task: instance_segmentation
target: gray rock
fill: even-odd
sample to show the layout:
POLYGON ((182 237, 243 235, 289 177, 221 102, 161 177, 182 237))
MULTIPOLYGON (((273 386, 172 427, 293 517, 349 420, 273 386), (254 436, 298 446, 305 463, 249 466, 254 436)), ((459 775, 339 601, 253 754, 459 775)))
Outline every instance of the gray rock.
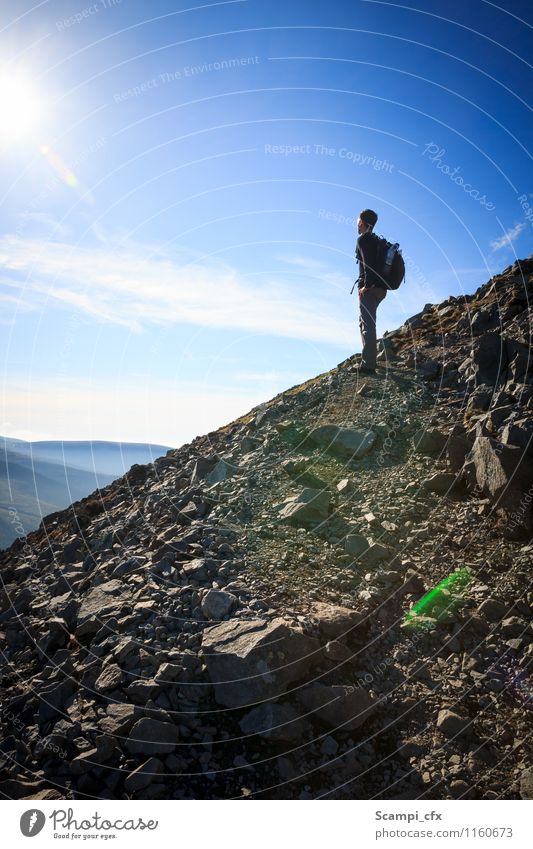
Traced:
POLYGON ((426 455, 437 455, 441 453, 446 445, 448 437, 435 428, 429 428, 427 429, 421 429, 416 432, 413 437, 413 444, 415 452, 426 455))
POLYGON ((254 708, 242 718, 239 724, 243 734, 257 734, 266 739, 277 741, 303 741, 307 739, 310 732, 309 726, 290 705, 266 702, 254 708))
POLYGON ((351 533, 346 536, 344 543, 346 553, 357 557, 361 556, 369 547, 369 542, 363 535, 356 533, 351 533))
POLYGON ((332 425, 324 425, 310 431, 308 439, 314 444, 338 456, 344 460, 355 459, 363 456, 369 452, 374 444, 377 435, 372 430, 358 430, 332 425))
POLYGON ((311 528, 321 523, 327 519, 329 515, 330 505, 330 497, 329 492, 322 490, 318 490, 306 488, 299 495, 295 496, 280 504, 276 505, 274 509, 278 510, 280 519, 294 525, 311 528))
POLYGON ((272 620, 255 619, 238 621, 233 620, 206 628, 203 635, 202 648, 210 679, 214 686, 215 696, 218 702, 229 707, 244 706, 259 701, 275 698, 282 693, 294 682, 313 670, 319 660, 320 646, 319 641, 291 628, 281 619, 272 620))
POLYGON ((105 717, 99 721, 99 726, 102 731, 111 735, 122 735, 127 733, 131 728, 135 721, 139 716, 139 709, 133 705, 125 704, 110 704, 107 708, 105 717))
POLYGON ((201 607, 202 611, 207 618, 219 620, 224 618, 231 610, 237 600, 235 596, 230 593, 219 590, 211 589, 202 597, 201 607))
POLYGON ((208 577, 208 569, 205 558, 196 558, 185 564, 182 568, 187 579, 199 582, 206 580, 208 577))
POLYGON ((453 490, 457 483, 457 476, 451 473, 441 472, 437 472, 422 482, 423 487, 427 490, 439 494, 447 494, 453 490))
POLYGON ((122 671, 118 665, 114 664, 109 664, 104 666, 102 671, 95 683, 95 689, 101 692, 112 690, 119 686, 123 677, 122 671))
POLYGON ((491 598, 486 598, 479 607, 477 612, 486 619, 492 622, 501 621, 509 609, 507 605, 501 601, 491 598))
POLYGON ((149 718, 141 718, 133 727, 130 732, 126 745, 127 750, 133 754, 138 754, 149 755, 161 753, 169 753, 174 751, 179 740, 179 734, 178 727, 170 723, 149 718))
POLYGON ((443 709, 439 711, 437 722, 437 729, 449 737, 461 736, 470 729, 470 720, 448 709, 443 709))
POLYGON ((79 610, 77 620, 76 635, 80 637, 97 633, 106 619, 112 614, 116 614, 118 609, 125 603, 131 600, 131 591, 122 581, 114 579, 97 587, 85 595, 79 610))
POLYGON ((310 611, 310 615, 317 623, 321 634, 328 640, 334 640, 345 639, 351 635, 364 616, 357 611, 348 608, 321 602, 313 602, 310 611))
POLYGON ((522 772, 520 779, 520 795, 522 799, 526 799, 530 800, 533 799, 533 768, 531 767, 522 772))
POLYGON ((525 498, 533 483, 533 461, 520 447, 505 445, 487 436, 477 436, 471 451, 467 456, 463 472, 464 478, 469 488, 491 499, 492 503, 505 510, 509 519, 508 527, 529 533, 531 529, 531 497, 525 498))
POLYGON ((299 690, 297 694, 298 701, 311 715, 330 727, 344 731, 351 731, 363 724, 375 708, 374 701, 365 689, 340 685, 329 686, 319 683, 315 683, 310 686, 299 690))

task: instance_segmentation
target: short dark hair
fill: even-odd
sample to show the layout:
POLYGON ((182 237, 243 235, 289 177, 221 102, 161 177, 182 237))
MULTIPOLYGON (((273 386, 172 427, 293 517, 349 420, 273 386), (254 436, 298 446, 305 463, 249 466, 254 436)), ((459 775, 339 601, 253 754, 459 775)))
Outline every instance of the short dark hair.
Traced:
POLYGON ((360 217, 362 221, 369 225, 373 227, 377 223, 378 217, 377 213, 370 209, 365 209, 360 213, 360 217))

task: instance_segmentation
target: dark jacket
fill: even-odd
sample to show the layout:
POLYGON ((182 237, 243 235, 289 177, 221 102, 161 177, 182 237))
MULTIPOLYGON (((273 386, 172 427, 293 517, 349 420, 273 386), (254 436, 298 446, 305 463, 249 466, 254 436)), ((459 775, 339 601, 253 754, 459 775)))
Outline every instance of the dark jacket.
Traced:
POLYGON ((378 248, 379 244, 378 237, 370 231, 359 236, 357 240, 356 251, 356 257, 359 264, 359 277, 357 282, 358 288, 367 287, 378 286, 387 290, 387 286, 380 276, 377 270, 379 268, 378 255, 378 248))

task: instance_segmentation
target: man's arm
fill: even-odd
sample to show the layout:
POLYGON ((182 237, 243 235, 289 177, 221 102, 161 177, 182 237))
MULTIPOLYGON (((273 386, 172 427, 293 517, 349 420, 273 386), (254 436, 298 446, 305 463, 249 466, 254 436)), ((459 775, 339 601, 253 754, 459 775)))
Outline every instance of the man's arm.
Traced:
POLYGON ((364 234, 358 237, 356 245, 356 255, 357 261, 359 265, 359 276, 357 282, 358 289, 364 288, 366 280, 366 270, 362 245, 364 246, 364 234))

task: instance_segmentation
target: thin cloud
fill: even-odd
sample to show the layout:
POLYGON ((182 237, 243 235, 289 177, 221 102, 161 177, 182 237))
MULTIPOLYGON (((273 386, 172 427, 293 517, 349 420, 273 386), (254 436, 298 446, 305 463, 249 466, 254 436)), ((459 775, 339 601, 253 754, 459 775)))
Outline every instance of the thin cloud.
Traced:
POLYGON ((515 241, 526 226, 524 222, 520 222, 505 232, 501 238, 491 241, 490 245, 493 251, 499 250, 505 247, 509 247, 515 241))
POLYGON ((197 436, 211 431, 247 413, 266 398, 260 387, 252 387, 244 390, 230 383, 223 385, 208 383, 158 382, 154 379, 150 385, 139 386, 137 382, 121 381, 96 385, 90 382, 58 377, 46 379, 37 376, 23 382, 10 378, 2 388, 2 407, 0 414, 9 415, 9 424, 4 420, 2 435, 26 439, 107 439, 119 441, 150 442, 177 447, 197 436))
POLYGON ((305 298, 286 281, 273 278, 261 284, 225 265, 210 264, 201 260, 189 261, 155 255, 145 247, 128 245, 119 249, 103 245, 87 248, 56 241, 45 242, 11 235, 0 239, 0 268, 23 275, 24 293, 74 306, 99 320, 129 327, 133 331, 140 331, 148 324, 167 325, 185 323, 206 327, 238 329, 250 333, 268 334, 331 344, 339 347, 350 344, 354 327, 339 312, 341 306, 322 292, 307 290, 305 298))

